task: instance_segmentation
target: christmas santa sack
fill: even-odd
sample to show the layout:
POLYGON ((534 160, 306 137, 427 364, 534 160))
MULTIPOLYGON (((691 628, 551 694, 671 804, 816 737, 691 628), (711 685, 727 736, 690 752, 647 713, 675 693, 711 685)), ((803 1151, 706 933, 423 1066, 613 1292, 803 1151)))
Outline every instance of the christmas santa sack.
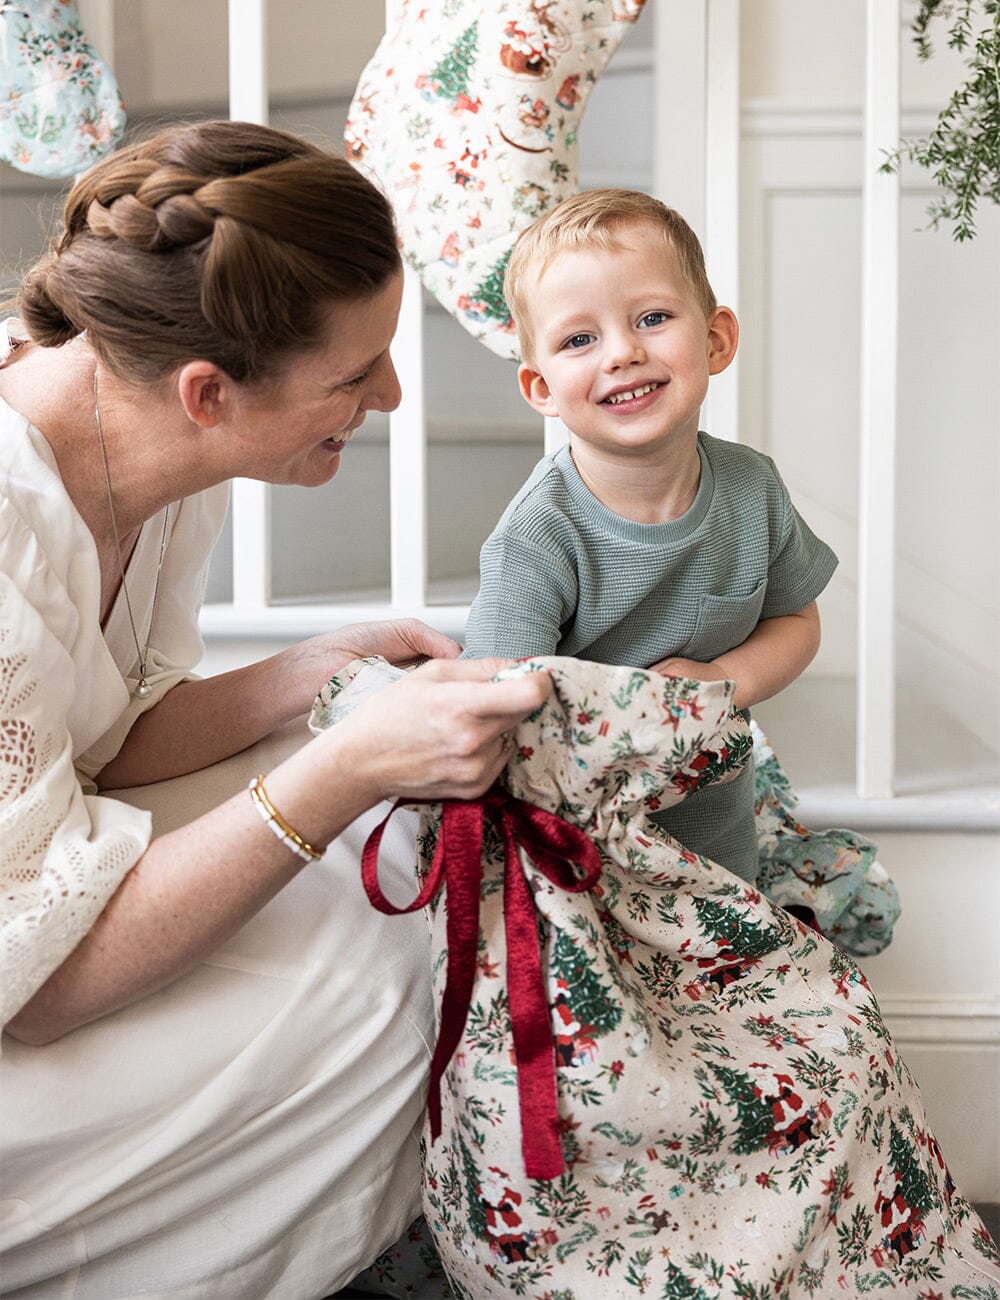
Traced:
MULTIPOLYGON (((501 782, 479 802, 424 805, 416 849, 417 905, 430 903, 435 991, 442 1011, 425 1134, 423 1209, 453 1288, 465 1300, 513 1296, 568 1300, 640 1295, 697 1300, 883 1294, 1000 1300, 1000 1260, 980 1219, 956 1190, 926 1119, 917 1086, 896 1051, 866 979, 850 957, 739 878, 669 839, 645 814, 705 784, 732 777, 751 752, 748 726, 731 708, 732 683, 704 683, 555 657, 526 660, 500 675, 550 671, 556 688, 544 706, 515 729, 516 748, 501 782)), ((327 687, 324 710, 340 691, 361 690, 380 670, 356 662, 327 687)), ((377 832, 363 864, 369 896, 391 911, 377 888, 377 832)))

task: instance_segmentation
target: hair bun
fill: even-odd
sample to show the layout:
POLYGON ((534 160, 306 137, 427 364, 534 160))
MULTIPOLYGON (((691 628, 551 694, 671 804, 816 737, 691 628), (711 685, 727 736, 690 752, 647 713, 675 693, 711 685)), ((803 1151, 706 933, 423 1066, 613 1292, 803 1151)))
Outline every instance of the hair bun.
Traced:
POLYGON ((61 306, 54 300, 49 291, 49 269, 52 263, 50 259, 38 265, 24 278, 18 297, 18 312, 27 327, 32 340, 46 347, 60 346, 81 333, 80 327, 68 318, 61 306))

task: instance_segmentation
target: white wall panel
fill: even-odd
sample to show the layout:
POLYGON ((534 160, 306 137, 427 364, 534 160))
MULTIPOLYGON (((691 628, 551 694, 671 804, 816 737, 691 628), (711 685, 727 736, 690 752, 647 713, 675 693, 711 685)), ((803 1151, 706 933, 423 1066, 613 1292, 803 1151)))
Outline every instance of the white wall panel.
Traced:
MULTIPOLYGON (((1000 549, 997 545, 995 500, 1000 493, 1000 364, 1000 211, 985 208, 977 241, 957 246, 946 231, 926 231, 927 179, 908 170, 903 179, 900 347, 900 427, 897 516, 900 677, 905 682, 933 682, 928 708, 942 709, 995 750, 1000 709, 1000 679, 995 651, 1000 635, 1000 549)), ((745 110, 742 190, 741 407, 744 439, 774 455, 803 514, 840 554, 841 567, 821 601, 825 637, 815 669, 834 676, 853 670, 856 566, 860 220, 860 116, 854 111, 757 104, 745 110)), ((909 116, 908 130, 926 129, 930 119, 909 116)))
POLYGON ((881 834, 879 855, 897 882, 904 908, 891 945, 884 953, 862 962, 906 1061, 921 1086, 929 1116, 963 1194, 981 1201, 1000 1201, 1000 960, 995 941, 997 918, 1000 914, 1000 878, 996 835, 881 834), (976 1122, 969 1124, 970 1106, 976 1122))
POLYGON ((649 17, 644 16, 633 32, 629 33, 607 70, 591 92, 580 134, 578 160, 582 187, 626 186, 643 189, 652 189, 651 125, 647 120, 654 84, 652 67, 647 60, 637 61, 629 58, 633 37, 639 39, 648 33, 649 17))
POLYGON ((978 239, 959 246, 945 230, 927 231, 925 208, 931 192, 923 186, 903 197, 900 288, 901 350, 899 400, 900 430, 898 539, 902 555, 939 583, 948 584, 972 603, 996 607, 1000 583, 1000 552, 996 504, 990 509, 985 492, 1000 483, 1000 211, 986 204, 980 216, 978 239))
POLYGON ((859 198, 833 189, 796 189, 788 184, 768 194, 765 208, 767 273, 763 346, 766 389, 759 415, 761 447, 774 457, 792 493, 806 492, 846 521, 856 519, 858 431, 858 373, 857 368, 859 285, 856 275, 849 274, 858 257, 859 198))

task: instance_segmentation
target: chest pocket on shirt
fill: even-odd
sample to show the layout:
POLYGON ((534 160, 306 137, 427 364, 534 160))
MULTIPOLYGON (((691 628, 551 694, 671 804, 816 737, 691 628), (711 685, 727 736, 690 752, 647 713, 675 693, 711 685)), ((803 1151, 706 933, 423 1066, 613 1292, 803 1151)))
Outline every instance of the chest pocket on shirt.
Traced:
POLYGON ((706 593, 701 596, 698 617, 694 634, 680 654, 684 657, 704 662, 715 658, 738 645, 748 637, 759 621, 766 591, 766 580, 762 580, 752 593, 746 596, 720 596, 706 593))

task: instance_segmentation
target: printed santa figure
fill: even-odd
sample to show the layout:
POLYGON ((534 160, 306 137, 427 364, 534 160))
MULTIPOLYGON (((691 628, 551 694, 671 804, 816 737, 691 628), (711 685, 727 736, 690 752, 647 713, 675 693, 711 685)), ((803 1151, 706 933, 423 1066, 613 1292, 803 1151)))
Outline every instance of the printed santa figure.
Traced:
POLYGON ((754 1094, 770 1106, 773 1119, 772 1130, 768 1137, 768 1150, 775 1156, 787 1155, 825 1131, 833 1115, 827 1101, 821 1100, 816 1106, 806 1107, 792 1076, 760 1063, 753 1063, 748 1067, 753 1079, 754 1094))
POLYGON ((555 1049, 558 1062, 564 1066, 577 1066, 594 1060, 597 1055, 597 1044, 577 1018, 570 1003, 568 985, 564 979, 558 977, 554 982, 555 993, 552 1005, 555 1049))
POLYGON ((522 1195, 510 1186, 510 1176, 500 1168, 492 1165, 476 1188, 484 1210, 487 1239, 492 1253, 509 1264, 527 1260, 534 1236, 522 1230, 521 1219, 518 1208, 522 1200, 522 1195))
POLYGON ((915 1249, 926 1239, 927 1231, 919 1209, 907 1200, 900 1177, 893 1167, 880 1168, 876 1174, 876 1196, 874 1207, 884 1231, 882 1243, 885 1253, 884 1262, 891 1256, 898 1262, 915 1249))

